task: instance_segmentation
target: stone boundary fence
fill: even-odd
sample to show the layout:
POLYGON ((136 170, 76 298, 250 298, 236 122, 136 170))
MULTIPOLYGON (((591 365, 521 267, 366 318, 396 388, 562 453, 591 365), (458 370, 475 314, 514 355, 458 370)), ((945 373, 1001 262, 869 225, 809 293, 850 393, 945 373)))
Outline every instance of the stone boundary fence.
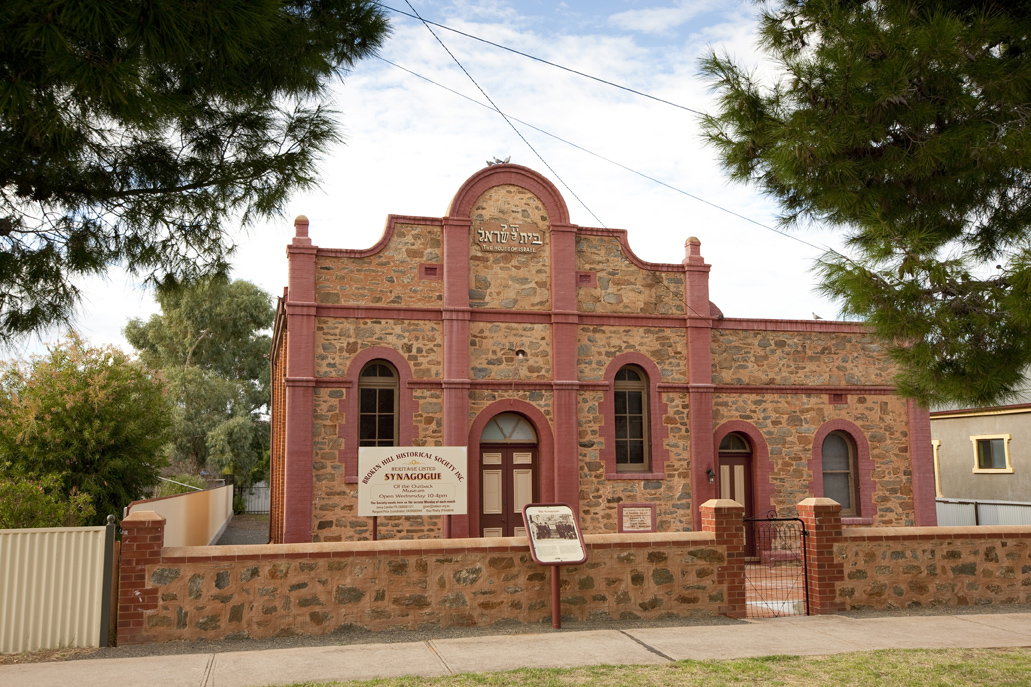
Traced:
MULTIPOLYGON (((207 547, 163 547, 165 520, 154 512, 134 512, 122 521, 118 638, 120 644, 186 639, 327 634, 339 628, 359 627, 371 630, 551 622, 551 570, 533 562, 524 537, 453 540, 414 540, 207 547)), ((702 506, 703 532, 586 535, 589 560, 581 566, 562 566, 561 593, 563 617, 567 620, 661 618, 700 614, 723 614, 741 618, 745 611, 743 576, 744 537, 741 506, 731 501, 713 500, 702 506)))
MULTIPOLYGON (((122 521, 118 634, 120 644, 186 639, 328 634, 339 628, 357 627, 373 630, 550 622, 550 570, 533 562, 524 537, 295 544, 225 547, 164 547, 164 518, 152 512, 135 512, 122 521)), ((807 530, 808 590, 811 614, 826 614, 855 609, 1031 603, 1031 526, 884 528, 842 527, 839 504, 824 498, 808 498, 796 506, 807 530)), ((713 500, 701 505, 702 532, 585 535, 589 561, 579 566, 564 566, 560 574, 563 620, 668 618, 697 614, 746 615, 746 565, 742 507, 730 500, 713 500)))
MULTIPOLYGON (((998 603, 1031 604, 1031 525, 883 528, 865 527, 841 528, 838 504, 827 499, 810 499, 810 520, 819 524, 817 532, 809 538, 810 551, 817 545, 824 555, 825 568, 817 572, 816 585, 824 603, 821 612, 870 609, 987 605, 998 603)), ((810 595, 814 590, 813 573, 810 569, 810 595)))

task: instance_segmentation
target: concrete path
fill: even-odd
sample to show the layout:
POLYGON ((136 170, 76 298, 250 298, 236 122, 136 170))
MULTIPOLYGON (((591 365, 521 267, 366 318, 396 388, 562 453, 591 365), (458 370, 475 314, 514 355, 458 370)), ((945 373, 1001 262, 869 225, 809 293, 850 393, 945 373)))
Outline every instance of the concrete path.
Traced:
POLYGON ((987 614, 853 618, 841 616, 794 617, 748 621, 733 625, 672 627, 487 636, 385 644, 369 644, 112 659, 100 659, 0 666, 0 685, 7 687, 50 687, 57 684, 78 687, 180 687, 252 687, 309 681, 360 680, 408 675, 442 676, 455 673, 495 671, 526 667, 569 667, 604 664, 657 664, 684 659, 725 659, 779 654, 818 655, 888 648, 994 648, 1031 646, 1031 613, 987 614))

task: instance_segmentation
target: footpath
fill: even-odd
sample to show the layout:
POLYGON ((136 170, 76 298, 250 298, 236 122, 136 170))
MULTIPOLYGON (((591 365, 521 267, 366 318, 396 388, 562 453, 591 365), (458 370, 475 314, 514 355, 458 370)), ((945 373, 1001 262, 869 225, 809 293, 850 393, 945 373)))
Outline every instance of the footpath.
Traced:
POLYGON ((483 636, 382 644, 368 644, 82 660, 0 666, 0 685, 7 687, 51 687, 55 685, 102 687, 252 687, 309 681, 362 680, 410 675, 437 676, 469 672, 499 671, 527 667, 551 668, 606 664, 655 664, 684 659, 723 659, 777 655, 822 655, 880 649, 935 648, 998 648, 1031 646, 1031 613, 992 613, 982 614, 872 617, 820 616, 749 620, 734 624, 551 632, 483 636))

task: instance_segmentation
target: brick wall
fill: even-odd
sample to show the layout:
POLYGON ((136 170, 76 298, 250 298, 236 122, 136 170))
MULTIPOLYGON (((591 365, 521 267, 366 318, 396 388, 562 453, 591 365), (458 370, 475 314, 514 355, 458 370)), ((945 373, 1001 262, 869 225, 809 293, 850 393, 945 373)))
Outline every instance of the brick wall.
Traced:
MULTIPOLYGON (((268 545, 263 546, 159 548, 164 520, 153 514, 135 513, 124 521, 119 644, 186 639, 271 636, 283 633, 323 635, 346 625, 378 630, 432 626, 487 626, 502 622, 538 623, 550 620, 551 570, 533 562, 524 538, 447 540, 268 545)), ((697 613, 743 615, 743 584, 735 587, 743 543, 738 505, 714 500, 702 507, 707 517, 705 532, 637 535, 588 535, 588 562, 579 566, 564 566, 561 572, 562 611, 565 619, 622 619, 678 617, 697 613)))

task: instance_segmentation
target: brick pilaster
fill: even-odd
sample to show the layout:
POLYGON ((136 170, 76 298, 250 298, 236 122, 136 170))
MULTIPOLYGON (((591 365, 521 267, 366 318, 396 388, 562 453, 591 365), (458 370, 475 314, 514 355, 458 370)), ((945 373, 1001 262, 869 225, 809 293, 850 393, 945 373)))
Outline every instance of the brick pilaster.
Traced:
POLYGON ((726 561, 717 568, 716 579, 726 591, 725 606, 720 607, 720 614, 733 618, 741 618, 746 616, 745 554, 745 536, 743 523, 744 511, 743 506, 734 501, 726 499, 711 499, 700 506, 702 531, 712 533, 715 537, 717 547, 725 547, 726 561))
POLYGON ((844 610, 844 604, 837 597, 838 584, 844 580, 844 566, 835 556, 835 546, 842 541, 841 505, 829 498, 807 498, 797 505, 798 516, 803 520, 807 533, 805 544, 808 582, 809 611, 811 615, 833 614, 844 610))
POLYGON ((152 511, 133 512, 121 522, 122 536, 120 551, 118 610, 117 619, 117 645, 146 643, 155 639, 146 634, 144 611, 156 609, 158 605, 158 592, 156 588, 147 586, 146 565, 160 562, 166 519, 152 511))

